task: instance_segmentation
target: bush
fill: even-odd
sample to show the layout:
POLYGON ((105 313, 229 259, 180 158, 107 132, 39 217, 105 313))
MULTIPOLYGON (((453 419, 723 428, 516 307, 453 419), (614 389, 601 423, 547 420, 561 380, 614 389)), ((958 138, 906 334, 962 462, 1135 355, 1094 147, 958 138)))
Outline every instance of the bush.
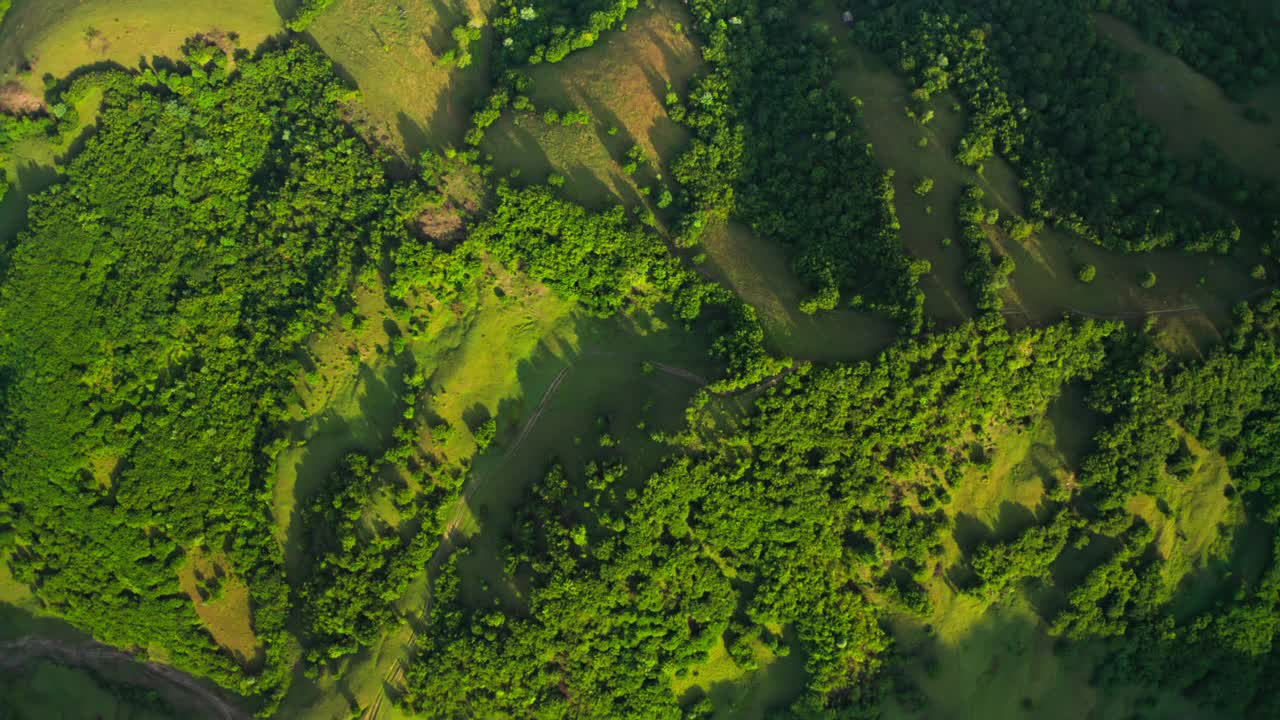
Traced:
POLYGON ((1157 277, 1155 273, 1148 271, 1141 276, 1140 281, 1141 287, 1145 289, 1153 289, 1157 284, 1157 277))
POLYGON ((913 186, 913 190, 918 196, 923 197, 927 196, 933 189, 935 182, 931 177, 923 177, 913 186))
POLYGON ((1097 270, 1095 266, 1091 264, 1084 264, 1077 269, 1076 276, 1079 281, 1086 284, 1090 283, 1095 279, 1097 270))

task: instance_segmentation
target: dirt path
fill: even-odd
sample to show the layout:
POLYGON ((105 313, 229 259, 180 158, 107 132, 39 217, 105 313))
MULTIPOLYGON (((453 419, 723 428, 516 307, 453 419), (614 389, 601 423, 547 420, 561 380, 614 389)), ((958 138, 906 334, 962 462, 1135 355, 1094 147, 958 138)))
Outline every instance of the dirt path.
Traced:
POLYGON ((688 380, 702 387, 709 385, 710 383, 707 379, 688 370, 663 363, 653 361, 650 364, 659 371, 672 376, 688 380))
POLYGON ((207 712, 208 716, 229 720, 248 720, 251 716, 217 692, 203 685, 194 678, 170 666, 153 662, 139 662, 131 655, 121 650, 91 641, 73 642, 30 636, 0 644, 0 669, 14 670, 29 660, 40 658, 51 660, 67 666, 91 668, 118 667, 123 664, 137 665, 144 671, 150 682, 138 683, 159 691, 167 689, 180 691, 207 712))

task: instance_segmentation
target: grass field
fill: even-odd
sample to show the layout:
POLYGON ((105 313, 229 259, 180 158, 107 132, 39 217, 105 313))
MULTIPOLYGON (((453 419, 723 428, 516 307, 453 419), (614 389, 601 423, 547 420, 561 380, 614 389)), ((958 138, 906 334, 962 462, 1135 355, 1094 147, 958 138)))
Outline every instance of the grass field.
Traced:
POLYGON ((195 34, 219 31, 238 34, 240 47, 252 50, 268 37, 284 31, 283 23, 273 0, 220 0, 215 2, 180 3, 169 0, 15 0, 0 32, 0 83, 15 80, 42 95, 42 78, 48 73, 59 79, 84 66, 110 62, 134 69, 141 59, 177 56, 184 41, 195 34), (19 69, 25 62, 31 70, 20 73, 19 69))
MULTIPOLYGON (((1006 307, 1016 321, 1028 321, 1038 324, 1049 323, 1067 314, 1136 321, 1154 315, 1171 350, 1192 355, 1221 340, 1223 330, 1231 324, 1231 308, 1238 302, 1266 289, 1267 283, 1251 279, 1247 270, 1249 264, 1234 256, 1205 255, 1194 258, 1174 250, 1132 254, 1118 253, 1050 228, 1022 241, 1015 241, 1003 232, 992 228, 988 236, 995 248, 1014 259, 1017 268, 1005 293, 1006 307), (1089 263, 1097 268, 1097 278, 1087 286, 1076 279, 1076 268, 1089 263), (1152 289, 1141 288, 1141 278, 1147 271, 1156 274, 1159 283, 1152 289)), ((1008 187, 998 195, 1010 203, 1009 211, 1021 210, 1020 194, 1008 187)))
POLYGON ((1260 93, 1247 104, 1234 103, 1213 81, 1197 72, 1177 58, 1146 42, 1131 26, 1109 15, 1095 13, 1094 22, 1098 33, 1107 40, 1140 58, 1141 66, 1126 76, 1136 95, 1138 109, 1143 115, 1163 129, 1173 150, 1192 158, 1197 156, 1203 142, 1212 143, 1231 163, 1254 175, 1280 180, 1280 135, 1274 123, 1280 122, 1280 86, 1260 93), (1272 124, 1261 124, 1247 120, 1244 111, 1249 107, 1265 112, 1272 117, 1272 124))
MULTIPOLYGON (((964 187, 977 179, 972 171, 957 164, 953 158, 954 149, 964 128, 965 116, 952 110, 952 101, 943 95, 934 104, 935 118, 925 125, 907 115, 910 94, 904 81, 876 57, 844 41, 839 47, 837 84, 843 92, 861 102, 860 124, 872 145, 874 154, 886 171, 894 170, 895 206, 901 227, 900 236, 904 246, 913 256, 929 260, 933 271, 921 280, 926 296, 926 314, 948 326, 969 317, 974 310, 963 282, 964 255, 958 244, 944 244, 944 239, 958 240, 957 214, 958 202, 964 187), (923 198, 915 194, 912 187, 925 176, 935 181, 933 192, 923 198)), ((834 10, 825 19, 836 31, 837 38, 849 35, 834 10)))
POLYGON ((253 668, 261 658, 261 648, 253 630, 248 586, 243 580, 231 573, 226 558, 206 555, 196 551, 189 554, 187 560, 179 570, 179 582, 182 589, 192 600, 197 614, 216 642, 232 654, 242 667, 253 668))
MULTIPOLYGON (((912 712, 894 699, 885 703, 886 720, 904 718, 955 719, 979 717, 997 720, 1021 718, 1124 718, 1143 708, 1146 718, 1215 718, 1171 694, 1135 688, 1097 688, 1089 681, 1095 665, 1102 660, 1099 647, 1088 644, 1063 644, 1049 634, 1038 605, 1020 593, 995 604, 954 590, 954 571, 927 582, 934 609, 928 618, 895 616, 890 624, 902 658, 897 661, 923 692, 925 707, 912 712)), ((1001 432, 987 452, 990 470, 971 469, 946 510, 954 525, 944 544, 944 562, 953 568, 982 541, 1011 538, 1044 519, 1040 506, 1047 485, 1068 481, 1088 445, 1095 421, 1082 407, 1078 389, 1070 388, 1041 419, 1025 430, 1001 432)), ((1201 464, 1187 482, 1171 488, 1167 521, 1156 508, 1156 499, 1148 498, 1130 509, 1157 524, 1162 549, 1170 559, 1171 586, 1202 569, 1206 559, 1230 550, 1230 540, 1216 540, 1218 522, 1234 513, 1221 491, 1226 481, 1222 458, 1195 448, 1201 464)), ((1210 593, 1219 587, 1216 577, 1205 581, 1210 593)))
POLYGON ((87 671, 68 667, 46 660, 31 661, 12 673, 0 674, 0 702, 4 707, 4 717, 17 719, 88 720, 107 718, 114 720, 169 720, 174 717, 174 709, 149 690, 140 690, 123 694, 124 687, 117 687, 87 671))
POLYGON ((641 187, 653 185, 689 140, 685 130, 666 117, 664 102, 667 82, 681 92, 701 65, 700 52, 682 29, 689 23, 686 11, 674 0, 660 0, 651 8, 643 7, 630 15, 626 30, 606 34, 594 47, 574 53, 559 63, 532 67, 533 88, 530 95, 538 113, 508 113, 488 131, 482 150, 492 157, 497 173, 505 176, 518 169, 521 183, 542 183, 552 171, 565 177, 564 193, 575 201, 597 209, 621 202, 632 208, 642 203, 641 187), (546 125, 541 114, 547 110, 587 110, 594 118, 589 126, 546 125), (640 147, 651 161, 633 176, 623 172, 624 154, 634 145, 640 147))
POLYGON ((1226 460, 1221 454, 1206 450, 1195 439, 1178 430, 1196 457, 1196 470, 1184 481, 1171 479, 1162 485, 1155 495, 1140 495, 1131 500, 1129 509, 1156 530, 1156 549, 1166 562, 1163 567, 1164 590, 1173 600, 1175 612, 1184 618, 1204 609, 1232 582, 1231 557, 1233 548, 1238 542, 1237 531, 1245 526, 1246 516, 1239 496, 1231 497, 1228 489, 1231 483, 1226 460))
POLYGON ((701 246, 707 254, 706 268, 713 277, 733 290, 744 300, 756 308, 766 332, 766 342, 774 350, 794 357, 818 361, 871 358, 894 339, 896 331, 891 320, 876 314, 843 309, 810 316, 800 312, 799 305, 809 292, 791 271, 784 247, 759 237, 740 224, 730 223, 711 227, 704 233, 701 246))
POLYGON ((456 44, 449 33, 450 28, 470 22, 485 22, 480 0, 441 0, 430 2, 405 2, 394 0, 338 0, 317 18, 306 34, 334 61, 340 74, 361 90, 363 100, 356 121, 368 126, 374 136, 389 146, 413 156, 428 148, 441 149, 449 145, 460 146, 474 105, 485 93, 487 73, 485 45, 488 41, 487 34, 474 51, 475 61, 466 69, 446 68, 436 61, 456 44))

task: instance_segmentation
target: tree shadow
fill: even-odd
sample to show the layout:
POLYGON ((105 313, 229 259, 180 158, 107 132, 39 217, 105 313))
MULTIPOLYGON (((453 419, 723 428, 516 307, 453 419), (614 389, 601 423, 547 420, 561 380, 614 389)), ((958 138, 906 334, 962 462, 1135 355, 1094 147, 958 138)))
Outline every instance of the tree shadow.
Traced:
POLYGON ((790 655, 776 658, 771 662, 737 679, 716 681, 707 686, 693 685, 679 697, 680 706, 687 708, 707 698, 715 711, 711 716, 714 720, 762 720, 774 716, 770 713, 786 707, 804 693, 808 677, 805 667, 806 658, 801 643, 793 630, 787 627, 782 640, 784 645, 793 649, 790 655))
POLYGON ((420 33, 433 55, 438 57, 454 47, 456 43, 451 35, 451 28, 467 23, 468 17, 459 3, 442 0, 431 0, 430 5, 433 11, 440 22, 428 28, 420 33))
POLYGON ((4 275, 7 269, 9 250, 14 244, 18 235, 26 226, 32 197, 51 186, 60 179, 61 175, 56 168, 29 161, 18 166, 16 182, 0 203, 0 278, 4 275))
POLYGON ((280 17, 286 22, 293 17, 302 3, 302 0, 273 0, 274 6, 280 17))
POLYGON ((374 451, 387 445, 400 414, 395 411, 401 401, 399 397, 400 375, 389 368, 385 377, 380 377, 368 365, 362 365, 358 375, 360 422, 342 417, 332 408, 300 424, 292 430, 291 436, 305 443, 293 466, 294 475, 293 502, 285 545, 285 565, 290 578, 295 577, 300 569, 303 539, 307 530, 301 520, 303 508, 320 488, 344 455, 355 450, 374 451))
MULTIPOLYGON (((533 134, 520 125, 522 121, 530 121, 523 118, 518 118, 508 122, 501 122, 488 130, 483 149, 495 157, 495 167, 502 175, 508 175, 512 170, 519 169, 520 178, 516 184, 524 186, 543 183, 552 171, 552 165, 548 156, 533 134)), ((542 122, 534 118, 532 121, 542 122)))

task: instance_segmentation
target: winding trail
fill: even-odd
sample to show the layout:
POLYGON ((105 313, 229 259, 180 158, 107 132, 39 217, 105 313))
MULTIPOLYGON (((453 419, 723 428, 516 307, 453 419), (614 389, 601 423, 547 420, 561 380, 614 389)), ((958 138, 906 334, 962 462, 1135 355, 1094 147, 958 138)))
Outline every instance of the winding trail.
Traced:
POLYGON ((158 690, 166 688, 178 689, 207 710, 208 716, 228 720, 248 720, 252 717, 221 694, 203 685, 193 677, 173 667, 155 662, 140 662, 130 654, 110 646, 92 641, 72 642, 34 636, 26 636, 17 640, 0 643, 0 669, 13 670, 30 660, 40 658, 51 660, 64 665, 89 668, 118 667, 125 664, 136 665, 144 671, 149 681, 141 683, 158 690))

